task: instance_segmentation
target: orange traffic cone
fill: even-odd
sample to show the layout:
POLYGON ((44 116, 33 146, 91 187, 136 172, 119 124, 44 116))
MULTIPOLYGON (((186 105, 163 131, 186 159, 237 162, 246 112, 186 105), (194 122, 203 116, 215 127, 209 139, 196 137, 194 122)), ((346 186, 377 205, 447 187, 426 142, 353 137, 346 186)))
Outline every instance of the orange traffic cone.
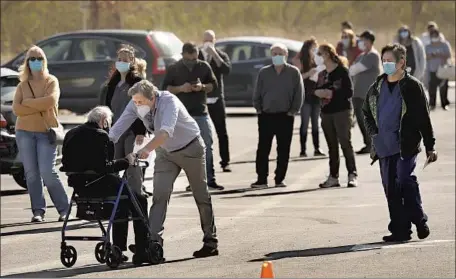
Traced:
POLYGON ((273 268, 272 266, 272 262, 268 261, 267 261, 263 263, 261 273, 261 278, 274 278, 273 268))

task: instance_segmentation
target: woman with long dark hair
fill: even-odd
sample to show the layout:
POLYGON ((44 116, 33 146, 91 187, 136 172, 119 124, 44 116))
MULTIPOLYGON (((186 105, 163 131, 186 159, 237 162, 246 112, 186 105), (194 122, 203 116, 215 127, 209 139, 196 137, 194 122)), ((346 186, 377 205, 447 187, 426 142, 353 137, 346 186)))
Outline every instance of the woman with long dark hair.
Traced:
MULTIPOLYGON (((136 83, 143 79, 138 72, 137 62, 135 56, 135 50, 129 46, 122 46, 117 53, 117 60, 115 65, 115 69, 111 70, 111 75, 103 91, 101 98, 101 104, 109 107, 113 113, 112 123, 114 124, 120 117, 125 109, 131 98, 128 94, 129 89, 136 83)), ((121 159, 132 153, 134 148, 135 143, 141 145, 144 139, 146 133, 146 129, 142 121, 138 119, 132 125, 129 130, 123 134, 115 145, 114 159, 121 159)), ((128 185, 138 194, 144 194, 142 185, 143 181, 142 177, 143 173, 140 167, 130 166, 127 170, 128 185)), ((115 224, 119 228, 115 231, 119 234, 128 234, 128 223, 123 222, 115 224)), ((126 251, 126 243, 120 247, 122 251, 126 251)), ((147 216, 147 204, 143 211, 147 216)))
POLYGON ((315 54, 318 44, 315 38, 311 37, 310 39, 305 41, 300 52, 298 57, 300 63, 296 63, 300 68, 302 75, 305 91, 305 98, 300 113, 301 117, 300 136, 301 151, 300 154, 301 157, 307 157, 306 148, 307 136, 309 121, 310 120, 312 127, 312 137, 314 148, 314 156, 324 156, 325 154, 320 150, 319 141, 319 128, 320 106, 320 100, 314 93, 316 86, 316 79, 314 78, 317 74, 319 68, 323 67, 323 61, 320 59, 315 60, 315 54))
POLYGON ((354 152, 351 140, 351 133, 353 109, 351 99, 353 95, 353 86, 349 74, 348 68, 342 59, 338 56, 334 47, 330 44, 323 44, 319 46, 317 55, 323 59, 326 69, 320 72, 315 95, 322 99, 321 117, 322 119, 322 127, 328 146, 330 174, 327 180, 320 184, 320 188, 339 187, 339 168, 340 164, 339 153, 339 142, 345 158, 348 175, 347 187, 357 187, 357 172, 354 152))

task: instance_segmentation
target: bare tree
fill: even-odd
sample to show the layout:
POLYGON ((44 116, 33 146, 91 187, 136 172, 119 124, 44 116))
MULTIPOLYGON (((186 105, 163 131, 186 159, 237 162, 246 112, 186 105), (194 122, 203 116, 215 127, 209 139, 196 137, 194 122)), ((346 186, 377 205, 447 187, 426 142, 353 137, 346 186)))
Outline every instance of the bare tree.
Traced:
POLYGON ((412 11, 411 22, 410 27, 413 32, 417 32, 416 31, 417 24, 420 18, 421 13, 423 8, 423 2, 421 1, 411 1, 411 7, 412 11))
POLYGON ((91 0, 90 5, 90 13, 89 28, 92 29, 97 29, 99 28, 100 12, 100 1, 92 0, 91 0))

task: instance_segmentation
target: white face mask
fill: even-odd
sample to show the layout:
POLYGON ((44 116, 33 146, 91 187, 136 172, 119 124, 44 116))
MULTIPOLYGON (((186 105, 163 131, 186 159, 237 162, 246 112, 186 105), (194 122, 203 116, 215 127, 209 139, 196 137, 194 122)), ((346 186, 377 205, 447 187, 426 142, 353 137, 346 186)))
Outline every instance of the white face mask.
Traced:
POLYGON ((435 42, 439 42, 440 40, 440 39, 435 37, 430 39, 432 40, 430 41, 435 42))
POLYGON ((151 111, 150 107, 146 105, 139 105, 141 106, 137 106, 137 111, 140 117, 143 118, 151 111))
POLYGON ((365 41, 359 41, 358 44, 358 48, 363 51, 366 49, 364 42, 365 41))
POLYGON ((212 42, 205 42, 203 45, 203 50, 206 51, 207 51, 208 48, 214 45, 213 44, 212 42))
POLYGON ((314 60, 316 65, 318 66, 323 65, 324 61, 324 60, 320 55, 316 54, 315 53, 314 60))

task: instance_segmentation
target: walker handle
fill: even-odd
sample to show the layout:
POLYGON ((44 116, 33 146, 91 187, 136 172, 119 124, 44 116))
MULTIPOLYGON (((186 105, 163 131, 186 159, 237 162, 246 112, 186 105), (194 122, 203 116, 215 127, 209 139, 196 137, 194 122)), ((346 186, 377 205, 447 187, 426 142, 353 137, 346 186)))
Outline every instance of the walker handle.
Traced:
POLYGON ((138 154, 136 154, 135 159, 134 165, 142 168, 146 168, 149 167, 149 162, 147 160, 143 160, 139 159, 138 154))

